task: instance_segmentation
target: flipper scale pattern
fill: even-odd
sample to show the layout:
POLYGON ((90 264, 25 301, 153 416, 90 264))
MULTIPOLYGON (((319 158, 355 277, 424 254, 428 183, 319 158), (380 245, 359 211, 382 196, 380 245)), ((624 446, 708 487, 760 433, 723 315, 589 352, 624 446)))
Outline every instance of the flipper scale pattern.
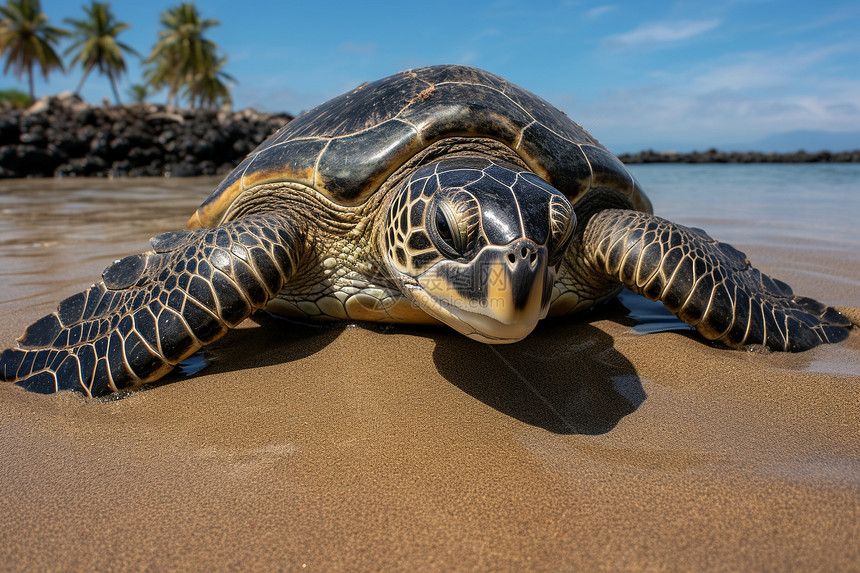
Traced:
POLYGON ((765 275, 751 265, 746 255, 730 245, 716 241, 700 230, 685 227, 647 213, 615 209, 598 212, 590 220, 584 234, 584 257, 596 275, 613 278, 632 290, 652 300, 660 301, 682 320, 694 326, 705 337, 735 347, 758 344, 783 351, 801 351, 822 343, 837 342, 847 337, 851 322, 837 311, 811 298, 796 296, 788 285, 765 275))
POLYGON ((226 224, 215 230, 176 231, 153 238, 151 251, 121 259, 106 268, 100 282, 60 303, 57 311, 31 324, 19 339, 17 348, 5 350, 0 357, 0 377, 33 391, 46 393, 73 389, 93 397, 160 377, 202 346, 218 338, 276 296, 295 268, 296 233, 278 231, 293 230, 288 219, 272 213, 248 216, 226 224))

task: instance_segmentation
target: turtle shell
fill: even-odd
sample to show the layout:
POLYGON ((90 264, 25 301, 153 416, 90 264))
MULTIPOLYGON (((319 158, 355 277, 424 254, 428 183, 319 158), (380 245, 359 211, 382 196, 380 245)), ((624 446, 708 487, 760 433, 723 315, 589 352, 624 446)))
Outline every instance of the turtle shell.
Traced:
POLYGON ((222 181, 189 221, 189 227, 218 225, 233 202, 245 190, 261 184, 292 182, 312 187, 339 205, 354 206, 365 202, 395 170, 421 150, 441 139, 460 136, 489 138, 506 144, 521 157, 531 170, 568 196, 573 203, 591 187, 613 187, 630 197, 636 209, 651 212, 651 204, 625 166, 586 131, 545 100, 493 74, 475 68, 456 65, 444 65, 406 71, 362 85, 319 106, 288 123, 256 148, 222 181))

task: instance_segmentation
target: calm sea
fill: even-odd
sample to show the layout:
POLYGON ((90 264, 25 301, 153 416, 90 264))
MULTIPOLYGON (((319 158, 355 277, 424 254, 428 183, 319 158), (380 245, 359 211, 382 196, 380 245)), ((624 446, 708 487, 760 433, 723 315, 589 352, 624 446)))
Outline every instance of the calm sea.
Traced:
POLYGON ((651 164, 629 166, 652 200, 655 213, 678 222, 704 228, 714 237, 732 242, 780 245, 787 243, 830 242, 855 250, 860 246, 860 164, 747 164, 737 165, 715 164, 692 165, 684 164, 651 164))

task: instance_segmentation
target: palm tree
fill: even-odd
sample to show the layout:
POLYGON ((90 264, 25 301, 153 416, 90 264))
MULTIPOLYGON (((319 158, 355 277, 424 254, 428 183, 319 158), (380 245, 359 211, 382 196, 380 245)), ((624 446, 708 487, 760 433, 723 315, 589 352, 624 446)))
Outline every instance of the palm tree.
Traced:
POLYGON ((217 46, 203 35, 206 30, 220 24, 215 19, 201 19, 193 2, 186 2, 161 14, 160 22, 164 29, 159 32, 159 38, 146 62, 151 67, 144 73, 149 85, 155 89, 168 88, 168 106, 176 98, 181 88, 186 87, 186 92, 193 101, 196 92, 190 86, 195 83, 195 78, 224 74, 219 71, 224 62, 216 57, 217 46))
POLYGON ((201 107, 215 107, 219 102, 232 103, 228 85, 223 82, 236 82, 234 78, 221 70, 226 63, 227 57, 221 58, 207 58, 199 67, 192 81, 186 89, 186 94, 189 98, 191 106, 194 107, 196 101, 201 107))
POLYGON ((143 103, 149 95, 149 91, 147 86, 139 84, 134 84, 129 87, 128 93, 132 99, 136 103, 143 103))
POLYGON ((41 10, 40 0, 7 0, 6 4, 0 7, 0 53, 6 56, 5 74, 13 67, 15 76, 19 81, 24 72, 28 74, 30 97, 35 100, 33 69, 34 65, 39 64, 46 82, 51 69, 64 69, 60 57, 54 49, 60 38, 69 34, 64 30, 48 25, 48 18, 41 10))
POLYGON ((117 41, 117 36, 131 26, 125 22, 117 22, 108 4, 93 1, 89 7, 83 6, 88 18, 81 20, 67 18, 63 20, 73 28, 72 34, 75 38, 74 43, 65 51, 65 55, 78 51, 71 62, 73 66, 79 62, 83 68, 84 74, 75 92, 80 92, 88 76, 93 69, 98 68, 99 73, 107 74, 118 106, 120 101, 115 79, 127 70, 123 52, 140 56, 134 49, 124 43, 117 41))

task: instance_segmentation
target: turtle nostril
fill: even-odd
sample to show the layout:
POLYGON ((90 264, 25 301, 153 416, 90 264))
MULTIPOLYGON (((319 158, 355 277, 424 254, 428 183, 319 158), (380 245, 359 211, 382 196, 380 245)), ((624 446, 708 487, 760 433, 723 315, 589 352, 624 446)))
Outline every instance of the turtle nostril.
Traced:
POLYGON ((534 263, 537 257, 537 252, 532 252, 529 258, 530 262, 530 263, 534 263))
POLYGON ((522 258, 526 258, 528 251, 525 247, 522 247, 520 253, 520 254, 522 258))
POLYGON ((516 258, 514 254, 513 253, 509 253, 507 257, 509 261, 513 264, 516 262, 516 258))

